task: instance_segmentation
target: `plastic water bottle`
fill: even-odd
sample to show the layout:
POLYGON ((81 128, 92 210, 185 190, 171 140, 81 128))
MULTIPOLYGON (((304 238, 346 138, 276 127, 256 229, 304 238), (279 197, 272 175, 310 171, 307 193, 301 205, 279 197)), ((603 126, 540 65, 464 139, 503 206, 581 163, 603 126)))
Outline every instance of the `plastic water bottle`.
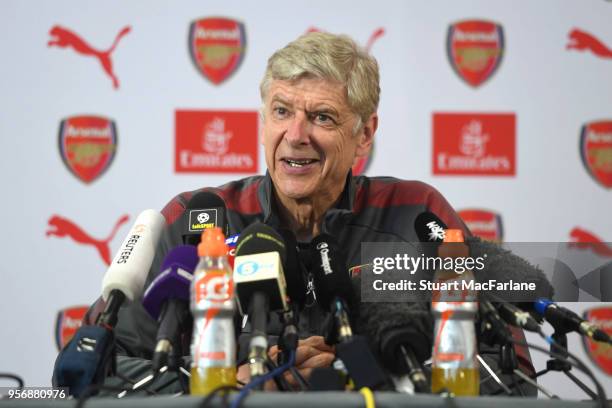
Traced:
POLYGON ((194 272, 194 278, 191 288, 191 309, 194 323, 191 349, 192 365, 191 370, 190 389, 192 395, 205 395, 221 386, 236 386, 236 348, 233 321, 235 307, 232 274, 227 257, 228 249, 223 232, 220 228, 212 228, 204 231, 198 249, 200 260, 194 272))
MULTIPOLYGON (((432 304, 432 310, 435 318, 434 337, 434 343, 432 355, 432 392, 436 393, 445 390, 457 396, 479 396, 479 374, 477 356, 477 346, 475 328, 475 318, 478 308, 476 292, 466 288, 466 283, 474 280, 472 270, 466 270, 461 273, 454 271, 442 271, 438 270, 434 278, 434 282, 448 284, 433 293, 432 304)), ((438 255, 442 258, 464 258, 469 256, 469 247, 464 243, 462 230, 447 230, 444 242, 440 245, 438 255)))

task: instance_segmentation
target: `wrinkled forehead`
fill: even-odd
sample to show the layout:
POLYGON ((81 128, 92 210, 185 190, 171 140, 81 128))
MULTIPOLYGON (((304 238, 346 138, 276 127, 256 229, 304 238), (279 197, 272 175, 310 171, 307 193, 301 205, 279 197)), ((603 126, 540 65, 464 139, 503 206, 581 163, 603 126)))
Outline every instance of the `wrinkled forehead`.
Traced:
POLYGON ((273 80, 270 84, 264 102, 267 106, 273 102, 280 101, 298 105, 315 105, 322 104, 329 105, 340 111, 352 111, 348 104, 346 87, 337 81, 322 79, 314 77, 301 77, 297 79, 287 80, 273 80))

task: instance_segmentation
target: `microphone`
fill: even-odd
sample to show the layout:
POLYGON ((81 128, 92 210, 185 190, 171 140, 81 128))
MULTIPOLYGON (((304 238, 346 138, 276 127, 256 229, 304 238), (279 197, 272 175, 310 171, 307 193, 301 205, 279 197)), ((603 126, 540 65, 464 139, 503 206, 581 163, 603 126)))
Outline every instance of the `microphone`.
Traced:
POLYGON ((106 308, 98 318, 97 324, 113 328, 116 323, 118 310, 126 297, 131 301, 141 298, 147 274, 152 264, 158 242, 165 223, 164 217, 158 212, 154 210, 145 210, 137 218, 134 225, 123 242, 118 252, 106 273, 102 283, 102 296, 106 304, 106 308))
POLYGON ((285 229, 278 229, 277 231, 282 237, 285 244, 286 252, 286 268, 284 268, 284 274, 286 282, 286 286, 287 294, 292 304, 300 308, 303 306, 306 301, 307 286, 304 277, 304 267, 299 258, 297 241, 295 235, 291 230, 285 229))
MULTIPOLYGON (((410 302, 360 302, 359 296, 356 296, 355 304, 359 305, 355 312, 356 332, 365 334, 373 348, 380 357, 385 368, 395 375, 408 375, 416 392, 429 392, 429 385, 421 364, 431 356, 433 326, 429 309, 424 303, 410 302)), ((357 295, 361 293, 361 277, 357 276, 352 279, 353 290, 357 295)))
POLYGON ((496 303, 497 309, 501 317, 508 323, 514 326, 522 328, 528 331, 539 333, 541 330, 540 325, 536 319, 529 313, 508 302, 501 301, 496 303))
POLYGON ((327 234, 321 234, 312 240, 310 250, 313 261, 313 276, 317 297, 322 307, 331 312, 332 317, 329 321, 328 330, 325 341, 329 344, 336 343, 336 353, 353 379, 357 388, 367 387, 372 388, 386 387, 387 378, 372 354, 364 337, 354 335, 350 323, 347 304, 354 302, 354 294, 345 259, 335 238, 327 234))
POLYGON ((184 223, 184 227, 182 235, 184 244, 196 246, 200 243, 200 239, 202 232, 206 229, 217 227, 221 227, 223 232, 227 235, 226 210, 226 205, 222 198, 215 194, 209 191, 202 191, 193 195, 185 210, 184 223))
POLYGON ((345 258, 341 252, 340 247, 336 239, 328 234, 321 234, 312 240, 310 249, 313 262, 313 278, 316 292, 319 303, 325 310, 330 311, 334 317, 333 324, 326 340, 329 344, 350 340, 353 334, 350 324, 347 305, 353 302, 354 294, 351 284, 351 280, 346 265, 345 258))
POLYGON ((479 304, 479 311, 480 317, 484 324, 485 332, 487 334, 486 339, 489 345, 498 344, 506 344, 512 337, 512 335, 506 324, 502 318, 498 312, 498 310, 489 300, 480 299, 479 304))
POLYGON ((183 353, 176 353, 180 347, 180 334, 183 328, 188 326, 189 318, 190 285, 193 279, 193 273, 199 261, 196 248, 189 245, 183 245, 175 248, 168 253, 161 266, 161 272, 149 286, 143 296, 142 304, 152 318, 159 321, 159 327, 157 333, 157 342, 152 361, 152 369, 156 374, 163 367, 168 364, 168 354, 173 351, 179 356, 183 353))
POLYGON ((269 226, 258 222, 249 226, 241 233, 236 246, 236 253, 233 276, 240 313, 244 316, 246 311, 251 318, 252 332, 249 347, 249 364, 252 380, 265 374, 265 364, 267 360, 267 350, 268 346, 267 333, 268 314, 270 310, 287 310, 286 285, 283 268, 286 258, 286 247, 281 236, 269 226))
POLYGON ((361 318, 360 326, 366 335, 374 344, 375 349, 381 357, 383 364, 388 370, 397 375, 408 375, 414 386, 415 391, 421 393, 429 393, 430 387, 422 367, 423 362, 431 356, 433 342, 429 334, 418 329, 418 327, 430 327, 433 333, 433 327, 429 318, 429 312, 415 310, 415 304, 405 303, 363 302, 359 310, 359 314, 361 318))
POLYGON ((99 317, 95 325, 82 326, 70 342, 59 354, 55 363, 52 380, 52 384, 57 387, 68 387, 70 395, 79 397, 91 384, 102 384, 108 370, 114 371, 114 336, 113 329, 116 324, 119 309, 127 297, 131 301, 140 298, 147 273, 151 266, 158 241, 165 222, 164 218, 158 211, 146 210, 139 215, 112 262, 104 277, 102 287, 102 296, 106 303, 105 309, 99 317))
POLYGON ((286 247, 282 237, 272 228, 262 223, 257 222, 249 226, 240 234, 236 246, 236 255, 234 263, 234 282, 238 299, 238 304, 242 315, 247 314, 250 302, 255 292, 263 292, 268 296, 270 310, 285 310, 287 306, 285 290, 286 284, 283 267, 286 260, 286 247))
POLYGON ((543 317, 554 327, 555 331, 560 333, 577 332, 594 340, 600 342, 611 343, 610 336, 602 330, 596 325, 582 318, 570 310, 560 306, 548 299, 543 298, 537 300, 533 305, 536 312, 543 317))
POLYGON ((431 212, 426 211, 419 214, 416 218, 414 223, 416 232, 420 242, 443 243, 446 233, 447 226, 441 219, 431 212))
MULTIPOLYGON (((396 375, 408 375, 414 386, 416 392, 428 393, 430 388, 421 364, 431 356, 433 327, 430 313, 424 305, 417 303, 397 302, 362 302, 359 306, 359 317, 357 321, 357 330, 365 334, 382 360, 384 367, 396 375)), ((360 287, 360 277, 356 276, 352 281, 357 293, 360 287)))

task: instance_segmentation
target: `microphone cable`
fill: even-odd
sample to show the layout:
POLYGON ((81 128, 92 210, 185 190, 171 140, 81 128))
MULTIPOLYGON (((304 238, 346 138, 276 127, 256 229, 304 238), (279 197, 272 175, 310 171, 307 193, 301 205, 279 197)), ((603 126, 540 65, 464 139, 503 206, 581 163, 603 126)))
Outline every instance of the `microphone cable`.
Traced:
POLYGON ((278 367, 272 371, 250 382, 244 387, 242 389, 238 396, 232 401, 231 408, 238 408, 249 393, 252 389, 264 384, 267 381, 278 375, 280 375, 286 371, 295 364, 296 353, 293 351, 291 351, 287 363, 278 367))
MULTIPOLYGON (((103 391, 118 392, 121 397, 116 397, 119 399, 133 391, 133 387, 137 382, 117 372, 115 376, 130 385, 117 386, 113 386, 101 384, 92 384, 88 386, 80 397, 78 397, 75 408, 82 408, 87 401, 99 391, 103 391)), ((159 395, 154 391, 152 391, 147 388, 141 389, 151 396, 159 395)), ((164 387, 177 380, 173 379, 170 383, 164 385, 164 387)))
MULTIPOLYGON (((311 388, 308 383, 300 373, 298 369, 294 366, 291 366, 288 370, 298 385, 300 391, 307 391, 311 388)), ((292 388, 282 376, 278 376, 274 378, 278 388, 282 391, 294 391, 292 388), (284 385, 281 387, 279 387, 279 382, 284 385)), ((268 359, 266 364, 270 372, 278 367, 273 361, 268 359)), ((241 385, 246 385, 245 383, 241 385)))
MULTIPOLYGON (((198 406, 200 408, 205 408, 210 404, 217 394, 223 392, 223 397, 227 397, 230 391, 240 391, 239 387, 227 385, 223 385, 218 387, 209 393, 202 401, 198 406)), ((227 406, 227 404, 223 404, 223 406, 227 406)))
POLYGON ((311 388, 308 382, 301 374, 297 368, 293 366, 292 365, 289 369, 290 372, 298 384, 300 388, 300 391, 307 391, 311 388))
POLYGON ((362 387, 359 391, 362 395, 364 398, 364 403, 366 408, 376 408, 374 395, 372 391, 369 387, 362 387))
POLYGON ((599 404, 600 408, 609 408, 605 391, 600 383, 589 368, 576 356, 556 342, 549 336, 546 336, 540 329, 539 334, 548 344, 571 357, 575 361, 572 361, 562 354, 550 351, 543 347, 534 344, 513 339, 509 339, 509 341, 517 345, 530 348, 544 353, 560 360, 566 362, 584 373, 592 380, 596 387, 598 396, 599 404))
POLYGON ((0 378, 5 378, 13 380, 18 383, 18 389, 21 391, 24 387, 25 384, 23 379, 19 376, 15 374, 9 373, 0 372, 0 378))
MULTIPOLYGON (((291 391, 291 388, 288 383, 284 378, 283 376, 277 376, 273 378, 277 387, 279 391, 291 391)), ((265 365, 266 365, 267 370, 270 372, 277 368, 277 367, 272 360, 268 358, 265 365)))

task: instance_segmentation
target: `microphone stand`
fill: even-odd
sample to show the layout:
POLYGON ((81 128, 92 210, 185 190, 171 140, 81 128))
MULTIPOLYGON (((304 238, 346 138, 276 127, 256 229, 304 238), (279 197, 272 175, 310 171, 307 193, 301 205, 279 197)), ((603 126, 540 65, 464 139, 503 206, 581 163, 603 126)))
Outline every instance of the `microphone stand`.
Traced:
POLYGON ((96 325, 103 327, 110 332, 111 338, 110 352, 106 357, 106 361, 102 361, 103 367, 100 369, 109 376, 115 376, 116 372, 116 344, 114 334, 114 328, 117 323, 119 310, 126 298, 125 294, 119 290, 115 289, 110 292, 109 297, 104 309, 96 321, 96 325))
MULTIPOLYGON (((280 313, 281 319, 283 323, 283 329, 278 344, 279 351, 278 356, 278 364, 279 366, 287 363, 291 351, 296 351, 299 339, 297 325, 297 308, 296 306, 295 311, 293 307, 288 310, 280 313)), ((299 385, 301 390, 304 391, 308 390, 310 387, 308 383, 294 366, 293 366, 288 369, 296 381, 299 385)))
POLYGON ((332 303, 331 309, 332 317, 329 328, 333 330, 325 337, 328 344, 336 344, 336 355, 341 360, 355 384, 357 388, 367 387, 372 389, 381 390, 389 388, 388 378, 376 360, 370 349, 366 338, 358 335, 354 335, 352 331, 345 301, 341 297, 336 297, 332 303), (335 342, 328 342, 328 340, 335 340, 335 342))
MULTIPOLYGON (((538 378, 540 376, 552 371, 559 371, 564 373, 569 378, 590 397, 594 400, 598 400, 598 395, 579 379, 570 372, 571 366, 568 362, 553 357, 548 360, 546 369, 540 371, 535 374, 534 378, 538 378)), ((550 349, 551 353, 559 354, 566 358, 568 357, 567 350, 567 331, 559 327, 555 327, 555 331, 552 336, 551 336, 555 343, 551 344, 550 349)))
MULTIPOLYGON (((496 307, 489 301, 485 299, 481 301, 480 305, 481 331, 481 339, 486 343, 492 346, 496 344, 500 346, 499 351, 499 366, 501 373, 509 376, 512 380, 512 388, 517 388, 520 394, 524 396, 524 392, 520 387, 520 381, 516 382, 515 376, 519 366, 514 345, 512 341, 512 334, 498 312, 496 307)), ((481 364, 490 374, 490 378, 494 379, 502 390, 508 395, 512 396, 513 392, 497 375, 486 363, 479 354, 478 359, 481 364)))
POLYGON ((408 375, 413 384, 415 392, 420 393, 430 393, 430 386, 422 368, 411 349, 410 349, 404 345, 400 345, 399 350, 408 370, 408 375))
MULTIPOLYGON (((249 309, 248 313, 252 320, 252 331, 249 348, 248 362, 252 381, 266 374, 266 369, 268 342, 266 333, 268 320, 269 301, 265 293, 256 290, 252 295, 249 304, 249 309)), ((263 390, 263 382, 255 389, 263 390)))
POLYGON ((517 389, 521 396, 525 396, 524 392, 520 386, 516 381, 515 377, 515 372, 519 367, 518 361, 513 343, 507 341, 501 344, 499 355, 500 359, 500 366, 502 374, 509 375, 512 380, 513 387, 517 389))

